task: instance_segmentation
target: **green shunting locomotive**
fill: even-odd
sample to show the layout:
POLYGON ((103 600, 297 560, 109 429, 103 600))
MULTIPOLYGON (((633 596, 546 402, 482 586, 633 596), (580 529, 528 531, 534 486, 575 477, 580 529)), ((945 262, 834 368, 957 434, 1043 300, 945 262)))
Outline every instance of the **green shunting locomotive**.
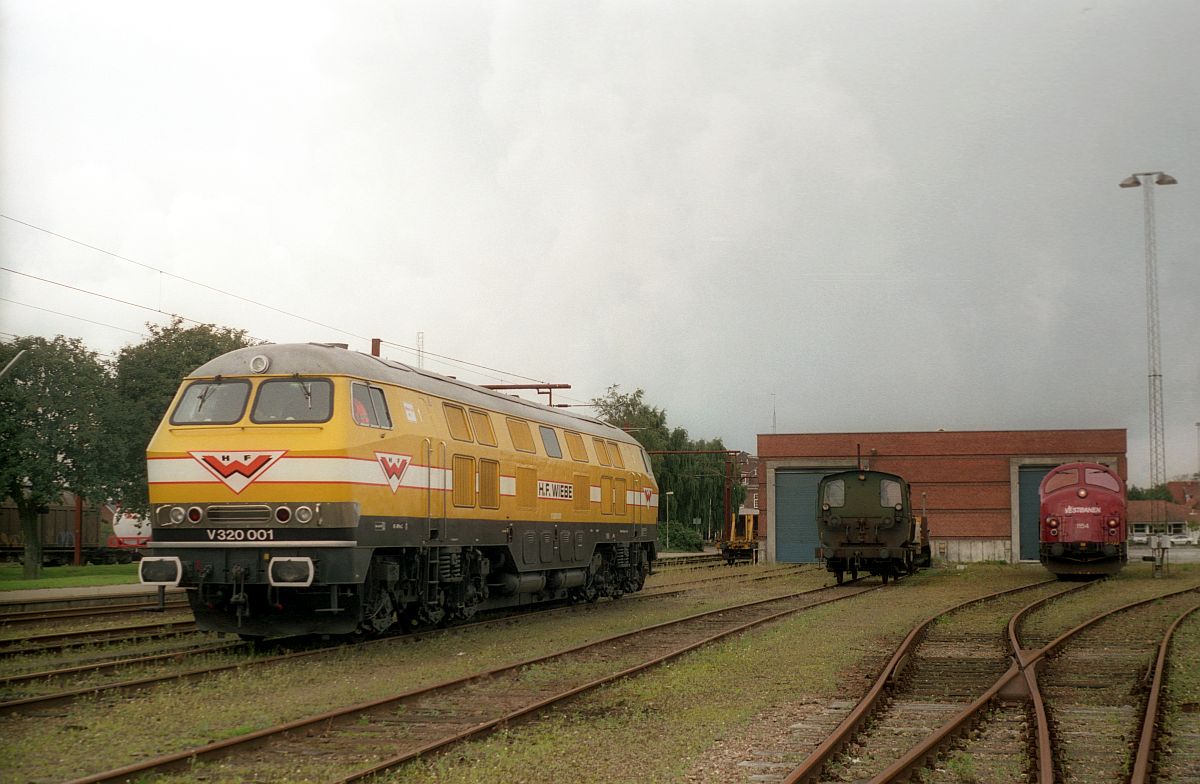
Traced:
POLYGON ((815 553, 841 585, 847 572, 856 580, 862 572, 880 576, 885 583, 930 564, 931 555, 926 520, 912 512, 910 485, 902 477, 885 472, 857 469, 827 475, 819 482, 817 524, 820 543, 815 553))

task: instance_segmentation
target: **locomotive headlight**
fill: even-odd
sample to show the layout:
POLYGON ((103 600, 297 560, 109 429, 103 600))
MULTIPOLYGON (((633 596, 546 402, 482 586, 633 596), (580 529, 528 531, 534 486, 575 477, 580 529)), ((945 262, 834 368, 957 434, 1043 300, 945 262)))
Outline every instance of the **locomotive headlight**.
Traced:
POLYGON ((898 512, 902 510, 903 509, 903 505, 902 503, 899 503, 895 504, 894 509, 898 512))
POLYGON ((186 512, 184 508, 179 506, 171 508, 169 515, 170 521, 175 524, 179 524, 183 522, 186 516, 186 512))
POLYGON ((292 511, 286 506, 280 506, 275 511, 275 518, 280 523, 286 523, 292 518, 292 511))
POLYGON ((1077 492, 1078 497, 1082 498, 1086 498, 1089 492, 1084 488, 1079 488, 1077 492))
POLYGON ((1115 519, 1110 519, 1106 522, 1110 528, 1116 528, 1119 522, 1115 519))
POLYGON ((828 518, 827 523, 831 528, 836 528, 840 523, 840 518, 836 516, 832 516, 828 518))
POLYGON ((314 579, 314 564, 311 558, 303 557, 277 557, 271 559, 268 564, 268 581, 271 586, 280 587, 309 587, 314 579))
POLYGON ((310 507, 304 506, 300 506, 295 511, 295 518, 298 523, 305 525, 312 521, 313 517, 313 511, 310 507))
POLYGON ((265 373, 268 369, 270 365, 270 359, 264 355, 257 355, 250 360, 250 368, 254 373, 259 374, 265 373))
POLYGON ((1051 528, 1049 532, 1051 536, 1055 536, 1054 537, 1058 536, 1058 529, 1056 528, 1051 528))
POLYGON ((182 565, 179 557, 145 557, 139 563, 139 579, 142 584, 170 586, 178 586, 182 576, 182 565))
POLYGON ((1058 523, 1057 519, 1053 517, 1048 517, 1046 523, 1051 526, 1056 526, 1058 523))
POLYGON ((827 503, 823 503, 825 504, 822 504, 822 509, 825 511, 829 511, 831 505, 827 503))
POLYGON ((190 522, 197 525, 203 518, 203 513, 199 506, 192 506, 187 511, 187 517, 190 522))

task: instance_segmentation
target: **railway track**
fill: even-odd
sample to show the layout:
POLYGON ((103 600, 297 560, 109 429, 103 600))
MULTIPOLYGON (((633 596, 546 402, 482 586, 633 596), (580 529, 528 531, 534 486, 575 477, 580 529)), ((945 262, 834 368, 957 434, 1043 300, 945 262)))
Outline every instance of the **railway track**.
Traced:
POLYGON ((708 568, 725 565, 725 560, 720 554, 712 553, 669 557, 660 557, 655 563, 655 572, 667 572, 703 568, 708 568))
POLYGON ((1200 652, 1200 606, 1195 606, 1180 616, 1168 629, 1160 643, 1154 666, 1148 677, 1149 687, 1139 740, 1130 777, 1130 784, 1146 784, 1152 780, 1176 782, 1200 782, 1200 652))
POLYGON ((851 780, 876 784, 906 780, 919 773, 926 782, 997 781, 1081 782, 1116 781, 1135 763, 1126 740, 1142 731, 1144 749, 1160 748, 1154 716, 1140 699, 1139 681, 1154 643, 1146 641, 1146 629, 1162 629, 1199 602, 1195 587, 1134 602, 1098 614, 1036 649, 1024 646, 1019 632, 1026 616, 1067 591, 1054 592, 1021 609, 1008 620, 1007 631, 1013 657, 1006 669, 992 637, 984 645, 949 636, 953 662, 939 662, 927 652, 947 650, 928 620, 911 631, 866 695, 790 774, 779 778, 787 784, 851 780), (938 677, 931 683, 927 672, 954 672, 951 682, 938 677), (973 661, 972 648, 988 663, 973 661), (939 683, 944 704, 936 703, 939 683), (989 674, 1004 671, 988 684, 989 674))
POLYGON ((0 612, 0 628, 8 628, 59 620, 69 620, 127 614, 186 610, 188 606, 186 598, 174 596, 159 604, 157 597, 140 598, 127 602, 81 607, 49 607, 42 609, 0 612))
POLYGON ((653 625, 528 660, 328 712, 82 778, 78 782, 122 781, 220 759, 217 768, 203 774, 196 768, 189 775, 213 775, 232 780, 252 780, 263 763, 291 758, 317 760, 322 768, 352 771, 340 781, 355 781, 433 753, 449 745, 534 713, 617 679, 627 677, 722 638, 813 607, 876 590, 877 586, 843 586, 789 594, 737 605, 653 625))
POLYGON ((39 635, 0 640, 0 659, 33 654, 43 654, 59 652, 73 648, 101 643, 155 639, 190 634, 201 634, 193 620, 178 619, 148 624, 142 624, 39 635))
POLYGON ((1146 675, 1158 652, 1161 634, 1186 610, 1194 609, 1200 597, 1191 593, 1127 611, 1136 617, 1135 623, 1123 613, 1099 618, 1046 658, 1036 675, 1047 710, 1055 779, 1063 784, 1081 784, 1112 779, 1130 768, 1129 740, 1139 736, 1146 705, 1146 675))
MULTIPOLYGON (((241 642, 202 643, 187 649, 113 658, 101 661, 0 677, 0 714, 35 711, 64 704, 85 696, 130 692, 177 681, 190 681, 232 670, 261 666, 352 648, 415 639, 411 637, 389 637, 369 641, 336 645, 315 644, 311 641, 297 641, 303 650, 218 663, 207 666, 103 683, 88 683, 44 693, 41 689, 57 680, 75 678, 136 667, 147 668, 180 664, 191 658, 216 654, 234 654, 256 650, 251 645, 241 642)), ((680 594, 713 582, 744 583, 778 579, 794 575, 799 569, 789 568, 769 569, 767 574, 739 573, 692 580, 624 597, 625 602, 680 594)), ((469 623, 422 631, 419 637, 505 624, 517 617, 525 619, 546 613, 588 610, 589 606, 547 607, 540 610, 501 614, 494 618, 485 618, 469 623)))
POLYGON ((929 733, 960 712, 1010 667, 1010 653, 1005 636, 1010 616, 1027 603, 1032 592, 1043 602, 1063 594, 1061 583, 1051 580, 977 598, 946 609, 913 628, 862 701, 852 707, 843 702, 834 703, 795 740, 814 750, 782 781, 793 782, 868 781, 929 733))

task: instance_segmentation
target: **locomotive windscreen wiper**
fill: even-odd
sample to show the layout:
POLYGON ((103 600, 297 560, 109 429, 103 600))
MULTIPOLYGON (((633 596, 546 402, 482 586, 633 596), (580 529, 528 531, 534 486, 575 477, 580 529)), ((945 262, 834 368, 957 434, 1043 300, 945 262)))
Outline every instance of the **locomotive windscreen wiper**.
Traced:
POLYGON ((300 380, 298 374, 295 377, 300 385, 305 396, 307 409, 312 410, 312 400, 311 383, 300 380))
POLYGON ((208 384, 201 393, 198 398, 196 409, 196 413, 198 414, 215 386, 219 386, 223 381, 222 377, 219 375, 214 378, 213 383, 208 384))

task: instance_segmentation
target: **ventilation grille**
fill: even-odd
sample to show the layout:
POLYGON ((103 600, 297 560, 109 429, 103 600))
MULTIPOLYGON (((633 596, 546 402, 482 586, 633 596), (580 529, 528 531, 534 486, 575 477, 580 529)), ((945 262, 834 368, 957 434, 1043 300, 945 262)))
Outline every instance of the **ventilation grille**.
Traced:
POLYGON ((271 508, 266 505, 254 505, 245 504, 241 505, 214 505, 207 508, 207 516, 210 521, 217 522, 242 522, 263 523, 271 521, 271 508))

